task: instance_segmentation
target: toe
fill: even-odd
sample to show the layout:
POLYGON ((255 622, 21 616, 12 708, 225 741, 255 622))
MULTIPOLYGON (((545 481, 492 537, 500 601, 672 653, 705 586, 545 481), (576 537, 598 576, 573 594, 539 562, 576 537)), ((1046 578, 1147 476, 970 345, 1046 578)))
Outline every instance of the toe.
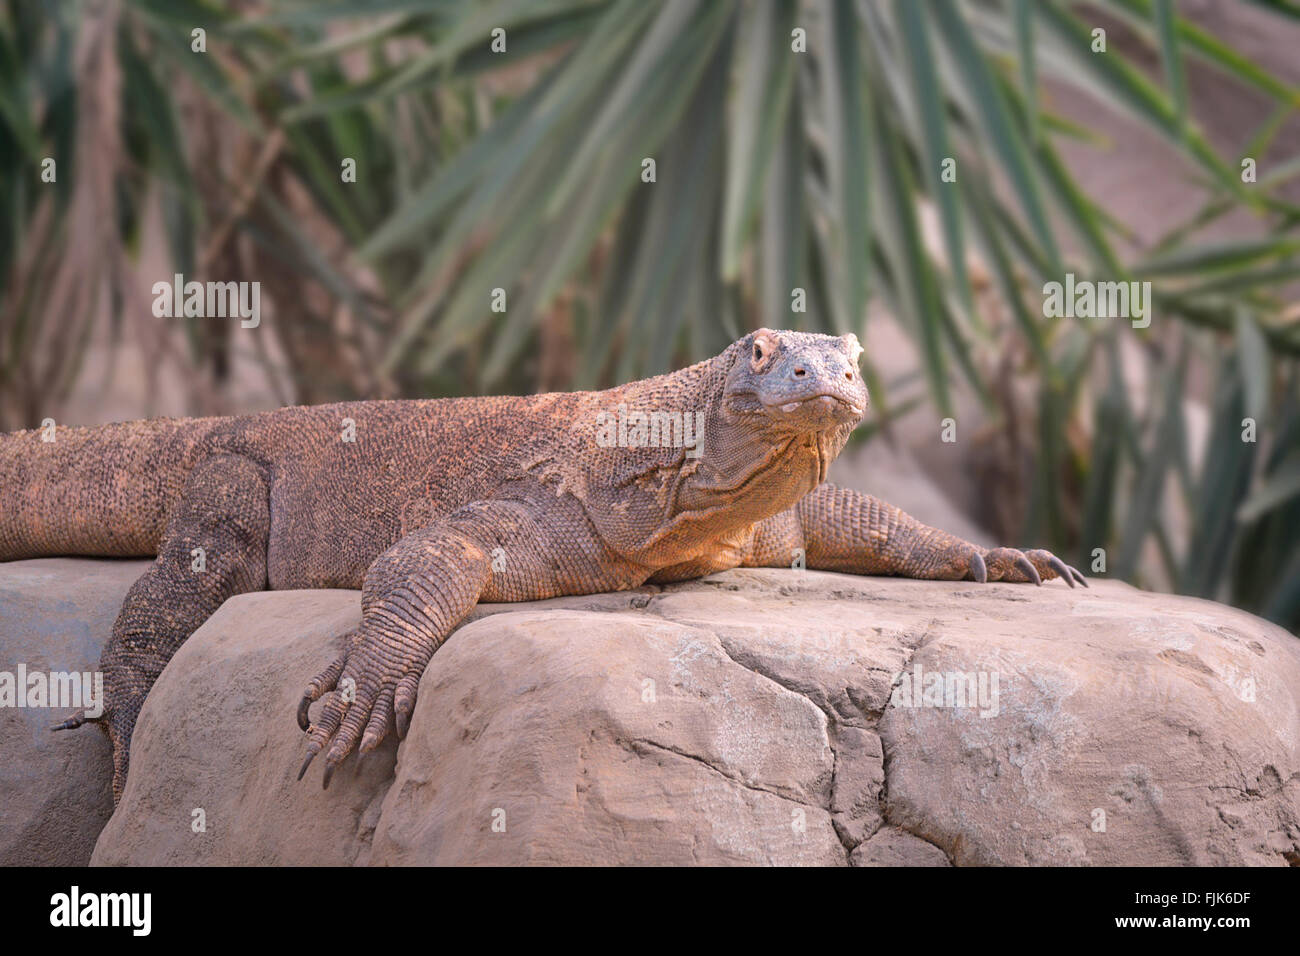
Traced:
POLYGON ((992 582, 1003 581, 1014 581, 1018 580, 1014 564, 1019 552, 1009 548, 994 548, 984 553, 983 558, 987 571, 987 580, 992 582))
POLYGON ((326 700, 319 717, 319 721, 312 724, 309 730, 308 750, 313 754, 321 752, 329 742, 340 725, 349 705, 337 692, 333 692, 326 700))
POLYGON ((1071 588, 1075 587, 1076 583, 1083 584, 1086 588, 1087 584, 1082 574, 1072 567, 1066 564, 1058 557, 1048 550, 1036 549, 1025 553, 1039 572, 1043 580, 1050 580, 1058 577, 1065 581, 1071 588))
POLYGON ((346 715, 332 741, 326 758, 327 766, 339 764, 354 748, 358 742, 371 712, 371 702, 367 697, 359 696, 357 700, 350 706, 346 715))
POLYGON ((394 687, 390 686, 383 691, 376 702, 362 735, 359 751, 364 754, 373 751, 387 735, 389 724, 393 716, 394 687))
POLYGON ((297 717, 300 728, 307 732, 310 728, 309 708, 311 703, 317 700, 325 694, 336 689, 340 677, 346 662, 346 656, 340 656, 310 682, 305 690, 298 706, 297 717))
POLYGON ((1017 556, 1014 560, 1014 565, 1019 572, 1023 575, 1025 579, 1032 582, 1033 584, 1041 586, 1042 579, 1038 571, 1030 560, 1022 553, 1017 556))
POLYGON ((411 717, 413 712, 420 675, 416 672, 411 672, 404 676, 397 684, 394 696, 394 705, 396 721, 396 727, 399 737, 405 737, 408 730, 411 717))

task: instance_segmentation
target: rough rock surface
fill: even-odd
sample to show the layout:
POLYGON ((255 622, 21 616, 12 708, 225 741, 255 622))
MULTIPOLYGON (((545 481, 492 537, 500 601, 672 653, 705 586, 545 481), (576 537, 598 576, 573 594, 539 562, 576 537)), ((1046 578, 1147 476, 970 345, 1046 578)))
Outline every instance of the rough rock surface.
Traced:
MULTIPOLYGON (((59 708, 24 708, 0 706, 0 865, 85 865, 89 860, 97 837, 113 811, 111 788, 111 748, 105 735, 95 731, 55 734, 49 728, 69 712, 59 708)), ((94 671, 125 592, 149 563, 138 561, 47 559, 0 564, 0 670, 16 676, 20 664, 30 673, 94 671)))
MULTIPOLYGON (((176 654, 140 715, 127 794, 94 849, 95 863, 762 863, 855 865, 1300 863, 1300 640, 1258 619, 1223 606, 1095 581, 1092 589, 922 582, 764 569, 734 571, 675 586, 518 605, 482 606, 433 658, 406 741, 344 764, 326 792, 316 769, 297 783, 303 741, 292 717, 300 686, 359 618, 359 596, 347 591, 259 593, 233 598, 176 654), (972 706, 925 706, 903 695, 920 674, 984 676, 986 697, 972 706)), ((99 562, 60 562, 51 575, 83 574, 99 562)), ((24 809, 29 818, 65 814, 47 801, 24 809)), ((90 786, 83 767, 59 789, 90 786)))

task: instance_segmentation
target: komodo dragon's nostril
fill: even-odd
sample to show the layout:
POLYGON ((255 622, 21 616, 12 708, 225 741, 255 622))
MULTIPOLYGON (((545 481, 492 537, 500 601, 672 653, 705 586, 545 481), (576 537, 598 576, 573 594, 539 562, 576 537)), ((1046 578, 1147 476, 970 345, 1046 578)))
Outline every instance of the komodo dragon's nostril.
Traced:
POLYGON ((854 377, 852 371, 846 371, 845 376, 847 380, 851 381, 854 377))
POLYGON ((795 369, 793 373, 795 377, 805 377, 807 373, 805 369, 800 367, 795 369))

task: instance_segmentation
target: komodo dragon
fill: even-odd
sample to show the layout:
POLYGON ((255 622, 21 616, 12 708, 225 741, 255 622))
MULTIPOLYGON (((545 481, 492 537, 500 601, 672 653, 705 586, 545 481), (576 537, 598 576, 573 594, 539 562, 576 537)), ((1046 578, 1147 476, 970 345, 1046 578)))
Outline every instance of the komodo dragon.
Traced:
POLYGON ((69 729, 93 721, 106 731, 113 746, 115 803, 124 792, 133 727, 149 689, 179 646, 230 596, 261 589, 360 588, 364 615, 342 654, 307 685, 297 716, 308 738, 301 776, 315 756, 325 751, 324 783, 352 750, 371 751, 395 728, 406 735, 423 669, 476 602, 516 602, 673 582, 740 566, 792 566, 802 549, 807 568, 932 579, 1023 582, 1084 577, 1045 550, 982 549, 929 526, 872 497, 825 483, 828 467, 864 414, 869 396, 856 366, 862 349, 855 338, 759 329, 713 358, 679 371, 602 391, 527 396, 355 402, 277 410, 248 416, 136 421, 89 428, 57 428, 50 442, 36 429, 0 436, 0 561, 56 555, 156 556, 156 561, 129 590, 103 653, 104 710, 92 720, 81 710, 54 728, 69 729), (700 423, 694 447, 653 446, 637 413, 700 423))

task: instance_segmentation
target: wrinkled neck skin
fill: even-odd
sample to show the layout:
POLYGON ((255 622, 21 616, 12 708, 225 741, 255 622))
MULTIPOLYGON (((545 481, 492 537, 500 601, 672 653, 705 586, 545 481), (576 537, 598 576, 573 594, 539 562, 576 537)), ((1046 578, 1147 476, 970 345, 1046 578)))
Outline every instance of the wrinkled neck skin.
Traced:
POLYGON ((843 448, 856 423, 840 424, 825 430, 809 432, 773 421, 763 410, 755 395, 743 392, 727 393, 725 383, 731 363, 740 359, 740 348, 735 345, 712 361, 719 364, 716 386, 709 391, 707 416, 698 468, 688 477, 680 503, 683 512, 708 510, 721 504, 735 510, 737 518, 751 524, 790 508, 825 479, 830 465, 843 448))
POLYGON ((623 402, 629 407, 703 414, 698 456, 683 448, 613 449, 605 470, 612 496, 610 518, 593 515, 607 540, 630 557, 651 565, 665 565, 686 559, 703 538, 719 538, 743 532, 757 522, 788 509, 824 480, 831 461, 839 454, 857 422, 842 423, 820 432, 798 431, 770 419, 754 394, 727 392, 727 379, 733 363, 744 358, 737 344, 713 359, 669 375, 634 383, 601 393, 604 408, 623 402))

